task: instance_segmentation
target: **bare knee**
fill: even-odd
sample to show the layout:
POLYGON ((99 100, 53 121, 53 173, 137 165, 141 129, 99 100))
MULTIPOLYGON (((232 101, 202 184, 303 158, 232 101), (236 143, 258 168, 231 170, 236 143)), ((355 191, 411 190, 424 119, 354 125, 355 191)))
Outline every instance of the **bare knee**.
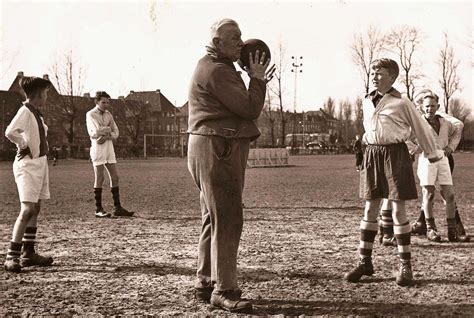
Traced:
POLYGON ((36 205, 37 204, 29 204, 27 205, 23 205, 20 212, 19 218, 20 218, 22 222, 27 222, 34 216, 38 214, 39 210, 37 212, 36 205))
POLYGON ((432 186, 428 187, 423 187, 423 191, 422 189, 423 194, 423 198, 429 202, 432 202, 434 199, 435 191, 434 187, 430 187, 432 186))

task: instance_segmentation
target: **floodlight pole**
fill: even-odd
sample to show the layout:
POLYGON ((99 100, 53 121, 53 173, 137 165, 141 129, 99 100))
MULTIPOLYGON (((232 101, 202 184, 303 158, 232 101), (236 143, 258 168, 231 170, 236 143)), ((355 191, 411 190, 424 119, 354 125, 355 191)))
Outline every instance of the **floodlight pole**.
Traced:
MULTIPOLYGON (((291 56, 292 60, 293 60, 291 72, 295 72, 294 89, 294 116, 293 129, 292 148, 294 148, 296 139, 295 133, 296 123, 296 116, 297 96, 297 77, 298 73, 302 73, 302 69, 301 69, 303 65, 301 62, 299 64, 298 60, 302 60, 303 58, 301 55, 298 59, 298 56, 291 56)), ((304 144, 304 134, 303 136, 303 146, 304 144)))

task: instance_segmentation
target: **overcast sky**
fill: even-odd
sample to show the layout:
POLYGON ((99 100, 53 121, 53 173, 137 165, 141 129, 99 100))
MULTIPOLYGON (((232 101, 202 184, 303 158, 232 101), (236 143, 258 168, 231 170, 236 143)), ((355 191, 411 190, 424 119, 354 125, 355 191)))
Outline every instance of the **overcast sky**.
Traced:
MULTIPOLYGON (((427 79, 422 83, 441 93, 438 83, 439 69, 435 62, 443 40, 443 32, 447 32, 461 64, 459 69, 463 90, 456 95, 473 105, 472 38, 473 7, 471 1, 403 2, 311 1, 296 3, 281 1, 190 2, 174 1, 53 1, 47 2, 1 1, 0 39, 1 51, 0 89, 7 90, 18 71, 37 76, 50 72, 50 67, 64 52, 72 50, 79 61, 87 69, 84 91, 94 94, 96 90, 106 90, 114 97, 125 95, 131 90, 161 90, 171 101, 179 106, 186 102, 189 82, 197 60, 205 53, 204 48, 209 39, 209 27, 215 20, 225 17, 233 18, 240 24, 243 39, 261 38, 275 51, 280 40, 286 49, 287 61, 291 65, 291 55, 303 56, 303 73, 298 75, 297 110, 318 109, 329 95, 339 100, 346 98, 354 99, 363 94, 363 84, 358 70, 351 61, 350 45, 355 31, 365 31, 371 23, 384 32, 397 25, 406 24, 415 26, 423 32, 424 40, 415 57, 427 79)), ((286 91, 285 102, 289 110, 293 109, 294 76, 290 71, 284 79, 286 91)))

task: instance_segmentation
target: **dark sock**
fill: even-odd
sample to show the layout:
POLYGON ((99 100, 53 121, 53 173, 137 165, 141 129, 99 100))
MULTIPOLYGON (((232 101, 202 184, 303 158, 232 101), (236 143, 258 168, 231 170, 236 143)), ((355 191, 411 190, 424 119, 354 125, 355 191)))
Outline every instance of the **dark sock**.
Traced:
POLYGON ((369 222, 362 220, 360 225, 360 229, 361 237, 360 235, 359 253, 361 258, 371 257, 373 248, 373 243, 375 239, 377 232, 377 222, 369 222))
POLYGON ((36 236, 37 228, 35 227, 27 227, 23 236, 23 252, 27 254, 34 254, 35 252, 35 248, 36 236))
POLYGON ((96 207, 96 211, 99 211, 103 209, 102 206, 101 202, 102 200, 102 188, 94 188, 94 194, 96 207))
POLYGON ((427 227, 428 231, 430 229, 437 231, 437 228, 435 223, 435 219, 433 218, 428 218, 426 219, 427 227))
POLYGON ((7 253, 6 259, 8 260, 16 258, 19 258, 21 254, 22 243, 20 243, 10 242, 9 247, 7 253))
POLYGON ((446 219, 447 221, 447 226, 448 230, 450 229, 454 231, 456 227, 456 219, 454 218, 448 218, 446 219))
POLYGON ((119 188, 118 186, 116 187, 112 187, 111 190, 113 198, 115 208, 117 208, 121 207, 120 198, 119 188))
POLYGON ((457 205, 455 202, 455 218, 457 223, 460 223, 461 221, 457 205))
POLYGON ((420 214, 417 220, 417 222, 422 223, 426 223, 425 216, 423 209, 421 209, 420 212, 420 214))

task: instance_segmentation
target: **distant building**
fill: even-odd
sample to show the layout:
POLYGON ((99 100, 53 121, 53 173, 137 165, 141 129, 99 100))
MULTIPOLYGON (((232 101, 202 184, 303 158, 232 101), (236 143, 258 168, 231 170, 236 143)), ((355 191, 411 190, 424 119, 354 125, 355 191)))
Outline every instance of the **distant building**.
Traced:
MULTIPOLYGON (((177 113, 180 111, 162 94, 160 90, 154 91, 143 91, 139 92, 131 91, 128 96, 115 99, 111 99, 112 112, 121 134, 115 145, 117 149, 118 155, 128 155, 130 147, 138 156, 142 149, 143 134, 156 134, 171 135, 179 133, 177 113), (140 121, 139 115, 146 107, 147 111, 144 121, 140 121)), ((60 147, 62 156, 67 156, 87 158, 90 145, 90 140, 86 129, 85 114, 96 105, 94 99, 88 92, 81 96, 71 96, 61 95, 54 86, 49 92, 47 104, 40 108, 45 118, 45 122, 48 126, 48 140, 50 147, 60 147), (73 103, 76 110, 76 116, 73 129, 73 141, 68 134, 72 129, 64 107, 64 103, 73 103)), ((1 133, 2 141, 0 145, 0 150, 4 151, 9 150, 14 151, 14 145, 3 136, 6 128, 26 98, 19 84, 20 80, 24 75, 23 71, 18 73, 7 91, 0 91, 0 105, 2 125, 1 133)), ((49 79, 47 74, 42 78, 49 79)))

